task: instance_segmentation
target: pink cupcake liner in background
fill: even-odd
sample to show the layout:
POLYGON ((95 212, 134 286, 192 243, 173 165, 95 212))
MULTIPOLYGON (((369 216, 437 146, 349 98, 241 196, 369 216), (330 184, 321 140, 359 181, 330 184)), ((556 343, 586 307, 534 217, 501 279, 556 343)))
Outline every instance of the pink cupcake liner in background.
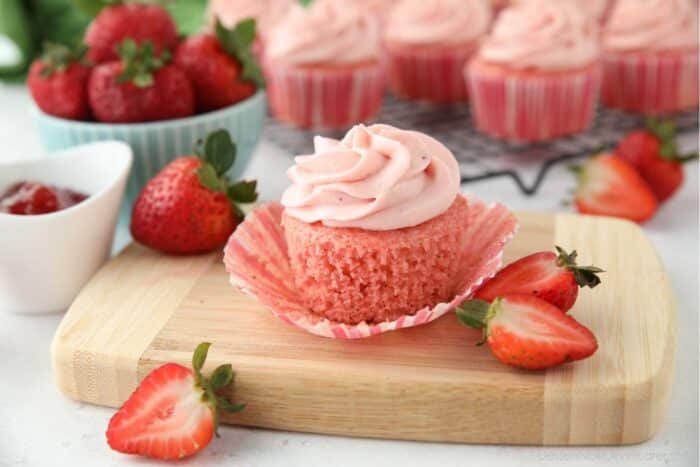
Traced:
POLYGON ((467 100, 468 92, 463 76, 464 67, 476 50, 476 46, 467 46, 456 49, 445 49, 433 48, 423 49, 406 46, 385 45, 383 52, 383 64, 387 77, 387 83, 390 90, 397 96, 413 100, 424 100, 432 102, 447 103, 467 100))
POLYGON ((354 325, 333 321, 315 314, 306 308, 294 282, 283 229, 281 225, 282 207, 279 203, 272 203, 261 206, 248 215, 229 240, 224 250, 224 263, 232 285, 258 301, 272 311, 280 319, 316 335, 330 338, 351 339, 369 337, 389 331, 426 324, 453 310, 466 299, 470 297, 483 282, 493 276, 501 266, 504 247, 517 231, 517 219, 507 208, 499 204, 488 204, 473 198, 469 198, 469 219, 465 229, 465 243, 463 249, 460 291, 449 303, 440 303, 433 307, 421 309, 410 315, 404 315, 395 320, 372 324, 364 322, 354 325))
POLYGON ((697 49, 692 51, 660 53, 605 53, 602 58, 603 68, 603 81, 601 95, 603 105, 628 111, 650 114, 657 114, 687 110, 697 109, 699 96, 698 89, 699 84, 698 71, 699 62, 697 49))
POLYGON ((465 78, 469 85, 470 99, 473 119, 478 130, 490 136, 517 142, 528 142, 543 141, 583 131, 589 127, 593 118, 601 81, 601 70, 597 64, 581 70, 552 73, 505 70, 473 61, 465 69, 465 78))
POLYGON ((340 68, 326 67, 292 67, 274 63, 265 63, 265 72, 267 83, 268 102, 275 118, 298 127, 311 128, 344 129, 354 124, 368 120, 375 116, 381 107, 384 84, 382 68, 378 63, 349 66, 340 68))

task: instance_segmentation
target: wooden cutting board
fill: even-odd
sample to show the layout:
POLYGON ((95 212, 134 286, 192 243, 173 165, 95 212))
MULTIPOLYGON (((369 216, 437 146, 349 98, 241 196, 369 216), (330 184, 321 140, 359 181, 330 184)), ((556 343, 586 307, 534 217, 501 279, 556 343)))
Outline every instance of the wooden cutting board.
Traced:
POLYGON ((518 371, 496 362, 486 346, 474 347, 480 333, 460 326, 451 313, 430 324, 356 341, 335 340, 314 336, 283 322, 229 285, 219 254, 191 257, 167 257, 133 244, 99 271, 71 306, 54 337, 52 353, 56 384, 70 398, 101 405, 118 407, 152 369, 167 361, 189 364, 192 350, 202 341, 213 342, 206 370, 230 361, 237 372, 234 400, 249 403, 244 413, 224 418, 225 422, 276 429, 368 437, 456 442, 561 445, 638 443, 654 436, 662 422, 670 391, 674 362, 676 325, 675 302, 663 266, 649 241, 638 226, 619 220, 568 215, 519 214, 521 229, 506 251, 505 262, 558 245, 579 250, 581 263, 593 263, 607 269, 601 287, 583 290, 572 314, 596 334, 600 350, 590 359, 543 372, 518 371))

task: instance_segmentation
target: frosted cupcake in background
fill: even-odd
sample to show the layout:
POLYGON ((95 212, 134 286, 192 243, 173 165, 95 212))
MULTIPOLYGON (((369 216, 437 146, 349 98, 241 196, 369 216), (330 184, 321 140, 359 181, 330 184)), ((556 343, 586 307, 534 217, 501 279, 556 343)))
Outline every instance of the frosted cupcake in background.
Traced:
POLYGON ((210 0, 207 11, 208 25, 213 26, 217 17, 223 25, 230 29, 243 20, 250 17, 255 18, 259 35, 263 38, 286 16, 295 0, 210 0))
POLYGON ((389 13, 383 35, 383 58, 389 87, 393 93, 404 98, 437 102, 455 102, 467 99, 467 92, 462 73, 465 64, 478 48, 480 40, 488 30, 492 17, 491 5, 488 0, 400 0, 389 13))
POLYGON ((271 109, 278 119, 299 127, 344 129, 355 123, 365 121, 375 116, 381 106, 383 87, 383 74, 379 62, 378 21, 353 3, 340 0, 315 0, 309 7, 295 5, 286 17, 269 36, 263 61, 267 81, 268 97, 271 109))
POLYGON ((379 20, 380 25, 383 25, 393 5, 397 3, 397 0, 353 0, 353 2, 360 8, 365 10, 372 16, 379 20))
POLYGON ((599 31, 596 23, 573 3, 542 0, 530 0, 524 3, 504 9, 476 56, 465 69, 474 121, 479 130, 491 136, 513 141, 543 141, 585 130, 591 124, 602 78, 599 62, 599 31))
POLYGON ((618 0, 603 30, 603 57, 604 75, 601 101, 607 106, 634 112, 656 114, 694 109, 698 108, 698 9, 692 0, 618 0))
MULTIPOLYGON (((603 23, 611 7, 615 0, 551 0, 554 1, 569 1, 577 5, 585 13, 600 23, 603 23)), ((529 1, 532 0, 512 0, 509 2, 513 5, 529 1)))

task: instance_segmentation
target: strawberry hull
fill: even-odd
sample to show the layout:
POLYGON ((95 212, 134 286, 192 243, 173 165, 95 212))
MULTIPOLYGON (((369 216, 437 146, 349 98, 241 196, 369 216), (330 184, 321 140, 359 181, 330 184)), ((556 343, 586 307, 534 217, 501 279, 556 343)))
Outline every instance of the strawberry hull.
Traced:
POLYGON ((276 118, 291 125, 304 128, 344 129, 356 123, 369 120, 377 114, 381 106, 384 82, 382 70, 379 64, 371 63, 340 67, 298 67, 268 62, 264 65, 270 107, 276 118))
POLYGON ((472 115, 478 130, 492 137, 519 142, 529 142, 544 141, 583 131, 588 128, 592 121, 601 81, 601 72, 598 66, 594 65, 578 70, 546 73, 542 72, 512 70, 475 60, 464 69, 469 88, 472 115))
POLYGON ((601 100, 606 106, 632 112, 651 114, 659 114, 697 109, 699 96, 698 50, 663 53, 605 53, 602 58, 603 68, 603 83, 601 93, 601 100))

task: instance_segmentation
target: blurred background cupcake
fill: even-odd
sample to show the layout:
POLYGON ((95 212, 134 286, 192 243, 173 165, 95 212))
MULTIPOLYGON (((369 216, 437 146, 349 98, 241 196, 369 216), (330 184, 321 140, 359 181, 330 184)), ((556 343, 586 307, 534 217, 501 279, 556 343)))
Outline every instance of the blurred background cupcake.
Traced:
POLYGON ((462 69, 479 46, 479 41, 488 30, 493 16, 489 0, 400 0, 390 13, 383 34, 383 58, 389 87, 394 94, 404 98, 437 102, 455 102, 467 99, 467 89, 464 82, 462 69))
POLYGON ((308 6, 295 5, 270 36, 265 51, 264 66, 268 89, 268 98, 272 112, 278 119, 298 127, 311 128, 344 129, 355 123, 365 121, 376 115, 381 106, 383 89, 383 76, 379 61, 378 20, 353 3, 340 0, 316 0, 308 6))
MULTIPOLYGON (((600 23, 603 23, 615 0, 552 0, 555 1, 570 1, 578 6, 587 14, 592 18, 600 23)), ((510 4, 513 5, 525 2, 532 0, 510 0, 510 4)))
POLYGON ((257 26, 257 40, 254 51, 256 55, 261 56, 265 41, 265 37, 285 18, 295 1, 291 0, 210 0, 207 9, 207 23, 209 27, 214 27, 217 17, 226 28, 232 28, 246 18, 255 18, 257 26))
POLYGON ((397 2, 397 0, 354 0, 353 2, 360 8, 379 20, 380 25, 384 24, 392 8, 397 2))
POLYGON ((603 62, 604 76, 602 92, 603 104, 628 111, 655 114, 696 109, 698 104, 698 9, 693 0, 618 0, 603 30, 603 62))
POLYGON ((466 70, 473 116, 478 130, 494 137, 515 141, 541 141, 585 130, 591 123, 600 85, 599 44, 597 24, 571 1, 554 2, 545 0, 529 0, 521 4, 507 8, 499 16, 490 34, 466 70))

